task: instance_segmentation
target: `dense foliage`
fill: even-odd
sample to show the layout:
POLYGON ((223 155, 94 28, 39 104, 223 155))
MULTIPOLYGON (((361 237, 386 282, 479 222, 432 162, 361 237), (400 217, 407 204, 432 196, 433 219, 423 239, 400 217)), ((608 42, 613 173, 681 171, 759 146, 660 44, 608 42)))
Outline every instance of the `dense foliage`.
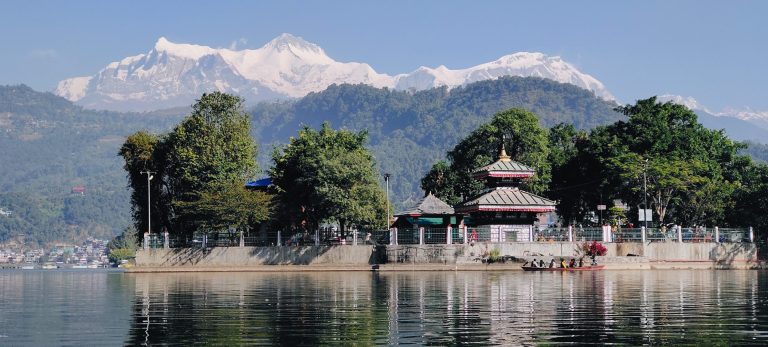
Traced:
POLYGON ((368 135, 364 132, 355 133, 347 130, 334 131, 327 122, 318 130, 306 127, 299 132, 299 136, 290 139, 290 143, 274 151, 272 156, 274 165, 270 170, 270 175, 277 190, 278 212, 277 219, 281 225, 295 229, 316 230, 322 222, 337 222, 340 226, 343 234, 350 226, 364 226, 383 227, 385 219, 385 195, 377 179, 377 174, 373 157, 365 145, 368 135))

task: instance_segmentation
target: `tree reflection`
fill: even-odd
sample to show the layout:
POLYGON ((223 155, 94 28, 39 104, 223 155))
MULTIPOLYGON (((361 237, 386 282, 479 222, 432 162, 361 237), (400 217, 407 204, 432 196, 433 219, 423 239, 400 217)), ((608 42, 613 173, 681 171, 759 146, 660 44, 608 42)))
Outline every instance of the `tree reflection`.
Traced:
POLYGON ((650 271, 616 272, 607 271, 576 273, 464 272, 373 272, 129 274, 135 277, 135 299, 130 336, 127 345, 183 344, 250 345, 257 344, 302 345, 387 345, 406 344, 429 345, 460 345, 471 344, 522 345, 542 343, 641 344, 752 343, 766 339, 766 302, 759 294, 767 291, 766 274, 740 271, 650 271))

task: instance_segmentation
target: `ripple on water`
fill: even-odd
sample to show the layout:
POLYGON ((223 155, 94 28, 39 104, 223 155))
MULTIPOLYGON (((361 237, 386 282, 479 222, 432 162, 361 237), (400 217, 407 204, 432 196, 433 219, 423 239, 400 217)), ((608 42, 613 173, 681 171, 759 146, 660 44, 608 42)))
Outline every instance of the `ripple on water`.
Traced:
POLYGON ((757 271, 610 271, 586 273, 453 272, 365 273, 351 272, 327 273, 207 273, 163 274, 0 272, 0 345, 81 345, 100 340, 110 345, 173 344, 265 345, 414 344, 451 345, 455 344, 506 345, 555 344, 610 344, 629 345, 712 344, 765 345, 768 341, 768 281, 765 272, 757 271))

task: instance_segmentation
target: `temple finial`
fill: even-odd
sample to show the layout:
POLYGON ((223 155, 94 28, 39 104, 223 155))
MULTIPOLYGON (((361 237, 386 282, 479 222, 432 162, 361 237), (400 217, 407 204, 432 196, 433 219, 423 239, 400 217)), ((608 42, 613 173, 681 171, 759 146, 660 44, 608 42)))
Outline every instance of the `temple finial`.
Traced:
POLYGON ((507 155, 507 154, 505 150, 505 140, 506 136, 504 134, 502 137, 502 143, 500 152, 499 156, 499 160, 504 161, 510 161, 511 159, 511 157, 507 155))

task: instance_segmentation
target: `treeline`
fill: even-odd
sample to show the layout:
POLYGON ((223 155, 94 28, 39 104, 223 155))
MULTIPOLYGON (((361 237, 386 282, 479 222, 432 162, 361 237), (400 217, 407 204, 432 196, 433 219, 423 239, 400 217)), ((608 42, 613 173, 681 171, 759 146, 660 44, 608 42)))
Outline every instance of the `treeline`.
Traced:
POLYGON ((245 181, 255 178, 257 148, 250 134, 250 118, 242 109, 242 98, 218 92, 202 95, 193 107, 193 111, 168 133, 156 135, 141 131, 130 135, 120 149, 130 186, 133 217, 137 232, 167 232, 176 236, 189 237, 201 232, 219 231, 234 228, 242 232, 266 222, 282 230, 302 230, 307 233, 318 229, 321 223, 333 221, 339 224, 343 233, 348 227, 384 225, 384 193, 378 181, 373 157, 365 146, 366 132, 335 131, 325 122, 319 130, 305 127, 288 144, 273 151, 269 173, 274 185, 267 191, 246 189, 245 181))
POLYGON ((684 106, 671 103, 659 103, 654 97, 615 108, 629 119, 597 127, 589 131, 578 130, 571 124, 559 124, 547 131, 537 123, 535 115, 522 109, 515 109, 497 114, 492 121, 481 126, 447 153, 447 160, 438 162, 422 180, 423 188, 452 203, 459 203, 462 198, 478 194, 485 188, 471 178, 472 169, 493 162, 504 138, 507 151, 514 159, 537 169, 537 176, 525 183, 524 188, 558 201, 558 214, 563 224, 590 224, 598 204, 613 205, 613 200, 620 200, 629 207, 628 211, 618 208, 610 209, 607 217, 614 223, 638 222, 638 212, 642 207, 653 210, 654 225, 673 223, 688 225, 752 226, 764 231, 768 226, 768 219, 764 212, 768 207, 768 166, 740 153, 747 145, 732 141, 722 131, 706 129, 698 122, 696 114, 684 106))

